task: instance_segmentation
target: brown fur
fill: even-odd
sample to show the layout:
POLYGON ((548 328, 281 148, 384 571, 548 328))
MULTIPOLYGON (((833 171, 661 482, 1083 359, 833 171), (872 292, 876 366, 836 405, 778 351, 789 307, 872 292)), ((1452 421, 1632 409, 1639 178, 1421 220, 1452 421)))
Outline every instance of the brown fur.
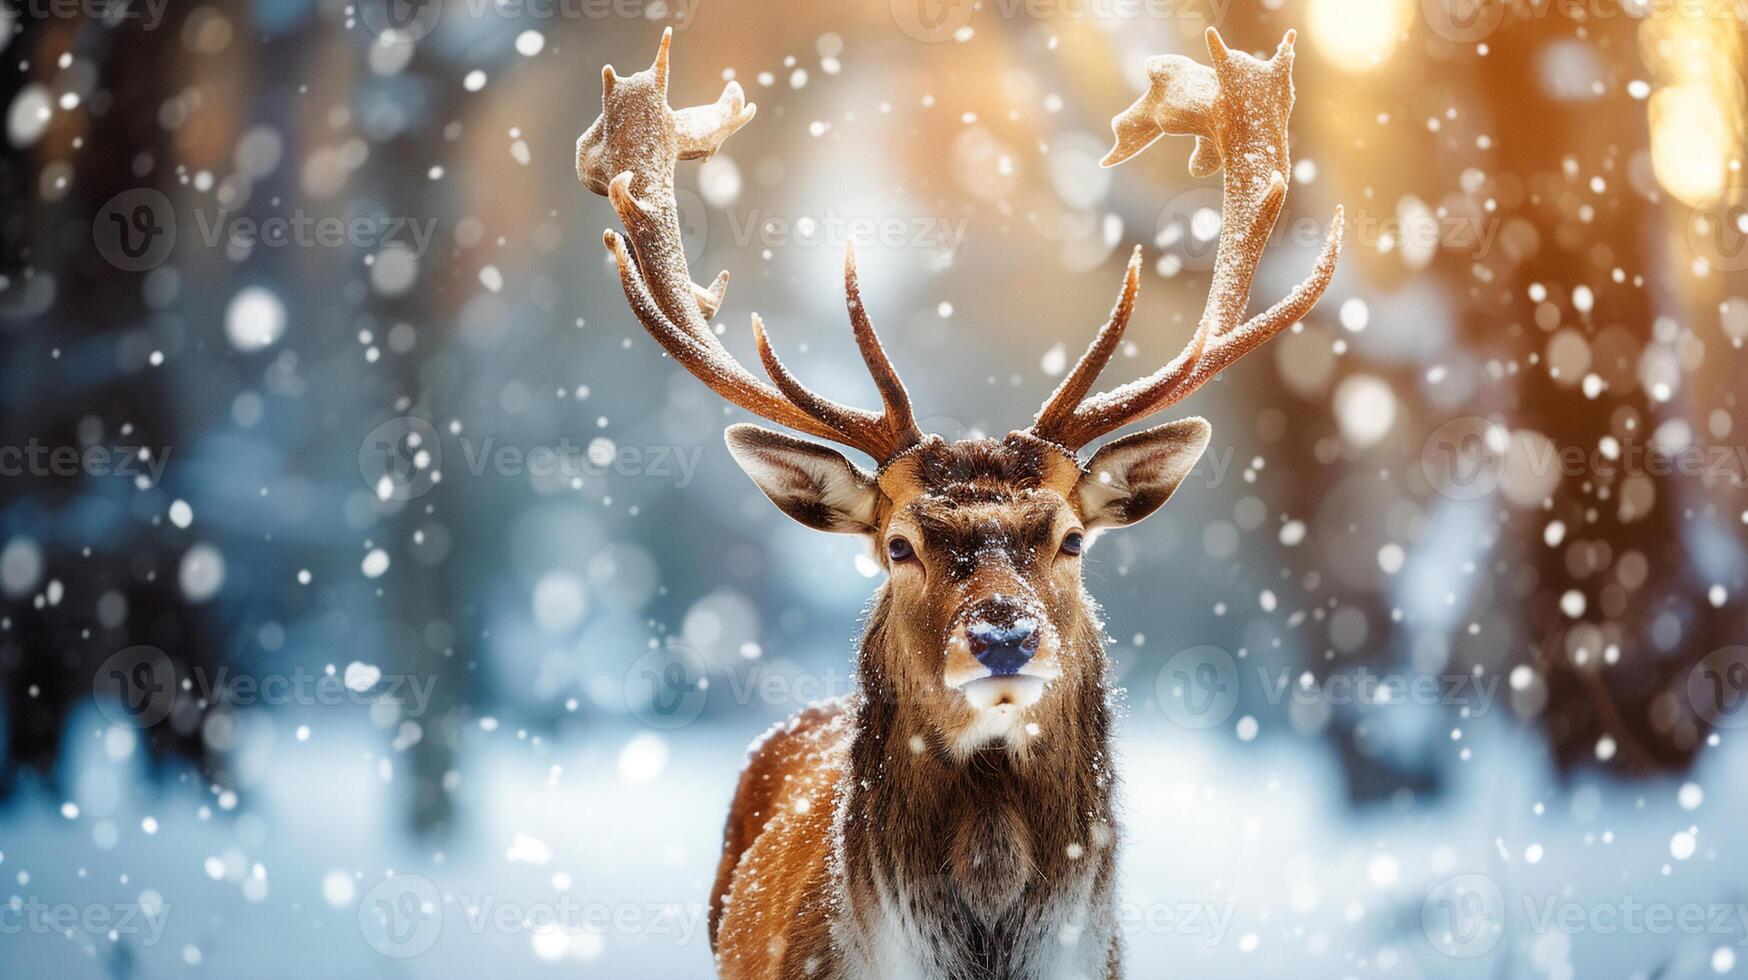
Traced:
POLYGON ((1091 909, 1086 941, 1109 943, 1109 973, 1116 973, 1115 924, 1110 921, 1115 847, 1105 659, 1096 607, 1081 586, 1079 561, 1059 554, 1060 537, 1081 522, 1071 490, 1080 473, 1065 452, 1034 439, 1012 435, 1002 442, 926 443, 882 472, 881 534, 905 533, 916 545, 920 566, 890 569, 866 626, 858 660, 859 693, 845 702, 809 707, 754 747, 731 809, 711 904, 711 937, 725 978, 832 977, 855 955, 874 960, 879 950, 848 948, 870 942, 883 901, 897 894, 959 976, 1018 977, 1027 950, 1058 941, 1059 925, 1043 911, 1067 905, 1091 909), (968 749, 957 740, 977 713, 941 680, 949 655, 944 640, 969 602, 1018 591, 1038 603, 1056 633, 1051 652, 1062 673, 1024 716, 1038 731, 1018 746, 990 745, 968 749))
POLYGON ((809 975, 802 967, 809 957, 824 957, 829 950, 827 869, 836 787, 844 769, 850 719, 841 702, 809 706, 753 746, 751 762, 741 777, 725 834, 725 843, 711 897, 709 932, 724 977, 780 977, 809 975))

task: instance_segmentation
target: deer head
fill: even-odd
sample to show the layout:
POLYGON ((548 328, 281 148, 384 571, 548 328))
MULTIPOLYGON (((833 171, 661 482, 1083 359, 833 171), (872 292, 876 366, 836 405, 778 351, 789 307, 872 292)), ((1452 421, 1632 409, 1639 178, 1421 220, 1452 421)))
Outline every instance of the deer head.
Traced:
POLYGON ((727 446, 742 468, 783 513, 812 528, 867 537, 889 575, 870 619, 860 667, 865 694, 890 697, 907 730, 961 756, 997 743, 1022 753, 1043 728, 1071 723, 1073 707, 1102 686, 1105 666, 1097 608, 1082 586, 1081 557, 1095 533, 1141 521, 1167 501, 1203 453, 1212 430, 1200 417, 1181 419, 1115 439, 1082 463, 1078 452, 1099 437, 1165 409, 1304 316, 1328 286, 1339 250, 1340 209, 1311 275, 1268 311, 1244 318, 1252 277, 1286 197, 1293 32, 1266 62, 1230 49, 1209 29, 1210 68, 1173 54, 1148 61, 1149 90, 1112 122, 1117 142, 1102 164, 1114 167, 1166 133, 1196 136, 1191 172, 1202 177, 1224 169, 1223 219, 1206 309, 1181 353, 1153 374, 1101 393, 1091 392, 1132 317, 1139 285, 1142 252, 1135 248, 1110 317, 1029 426, 999 439, 946 440, 920 432, 906 390, 877 336, 861 296, 853 253, 845 261, 845 290, 852 331, 880 398, 879 412, 844 406, 810 391, 779 360, 757 315, 751 327, 768 383, 752 375, 727 351, 708 324, 724 298, 726 271, 707 288, 695 284, 683 256, 673 181, 677 160, 708 158, 755 113, 734 81, 712 105, 673 110, 667 104, 670 30, 650 68, 624 78, 604 68, 603 112, 577 142, 578 175, 586 186, 609 197, 629 236, 604 233, 631 309, 652 337, 685 368, 730 402, 786 428, 852 448, 873 459, 872 471, 824 445, 749 424, 728 427, 727 446))

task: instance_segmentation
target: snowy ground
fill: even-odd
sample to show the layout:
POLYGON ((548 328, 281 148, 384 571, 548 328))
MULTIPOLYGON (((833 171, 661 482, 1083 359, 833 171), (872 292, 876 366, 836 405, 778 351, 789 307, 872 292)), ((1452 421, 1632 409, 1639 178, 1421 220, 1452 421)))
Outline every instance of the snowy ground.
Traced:
MULTIPOLYGON (((173 777, 159 789, 143 781, 126 735, 109 735, 93 715, 72 758, 73 800, 30 793, 0 814, 0 893, 13 903, 0 917, 0 977, 260 977, 387 978, 704 977, 711 971, 702 918, 726 803, 750 730, 698 726, 661 736, 624 731, 551 745, 507 729, 470 732, 459 830, 451 839, 413 845, 404 830, 403 785, 372 731, 329 726, 298 742, 293 716, 274 717, 250 737, 271 740, 273 764, 250 794, 235 802, 173 777)), ((1690 782, 1553 784, 1535 745, 1502 724, 1467 728, 1468 780, 1436 804, 1354 814, 1337 797, 1331 761, 1304 743, 1197 735, 1141 715, 1126 721, 1121 740, 1127 811, 1123 890, 1133 977, 1580 977, 1699 976, 1748 971, 1748 866, 1741 827, 1748 811, 1743 752, 1729 741, 1705 754, 1690 782)))

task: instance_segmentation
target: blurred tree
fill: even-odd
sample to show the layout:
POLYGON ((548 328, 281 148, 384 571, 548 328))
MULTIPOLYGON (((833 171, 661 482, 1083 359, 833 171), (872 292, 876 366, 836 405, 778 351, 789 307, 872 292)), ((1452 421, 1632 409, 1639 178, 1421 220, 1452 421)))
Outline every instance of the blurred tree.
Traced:
MULTIPOLYGON (((171 380, 148 366, 148 352, 184 327, 143 302, 141 274, 115 268, 94 246, 93 227, 116 196, 143 187, 172 187, 174 151, 158 110, 176 92, 179 11, 167 11, 170 20, 152 32, 131 21, 112 28, 78 19, 23 17, 8 49, 22 67, 0 81, 8 106, 24 86, 39 85, 51 93, 80 89, 79 76, 56 68, 64 51, 98 70, 82 114, 57 114, 28 152, 8 154, 0 165, 0 229, 14 282, 0 327, 8 351, 0 368, 0 444, 12 447, 151 448, 155 456, 188 444, 190 434, 173 410, 177 395, 171 380)), ((21 769, 53 775, 71 710, 90 700, 101 666, 110 655, 139 642, 163 648, 182 678, 220 662, 218 611, 193 607, 180 594, 178 568, 188 539, 170 525, 144 516, 163 513, 170 499, 167 486, 141 493, 130 478, 80 468, 72 475, 58 467, 0 480, 4 539, 28 541, 41 552, 39 587, 9 601, 0 640, 0 682, 6 701, 6 764, 0 770, 0 796, 15 790, 21 769)), ((194 707, 143 733, 152 760, 169 753, 210 762, 199 732, 202 711, 194 707)))
MULTIPOLYGON (((1499 220, 1521 223, 1484 262, 1466 293, 1471 343, 1519 366, 1509 426, 1539 434, 1553 450, 1579 449, 1588 465, 1559 472, 1543 504, 1502 510, 1502 536, 1509 545, 1496 569, 1498 596, 1522 606, 1515 614, 1549 688, 1544 720, 1557 762, 1565 769, 1609 758, 1608 738, 1617 749, 1611 767, 1645 774, 1686 767, 1706 730, 1685 694, 1689 672, 1713 650, 1743 640, 1743 572, 1736 552, 1731 582, 1717 583, 1702 556, 1704 539, 1735 533, 1724 499, 1741 500, 1740 484, 1657 465, 1662 445, 1680 448, 1681 440, 1661 437, 1660 426, 1675 421, 1705 446, 1703 418, 1724 389, 1706 385, 1699 359, 1741 360, 1700 325, 1711 312, 1684 304, 1679 282, 1684 261, 1662 245, 1671 219, 1636 147, 1650 145, 1645 115, 1626 82, 1643 77, 1639 35, 1686 16, 1668 12, 1643 23, 1633 18, 1512 17, 1490 40, 1491 51, 1476 79, 1499 131, 1493 169, 1521 180, 1523 191, 1500 201, 1499 220), (1619 445, 1619 466, 1596 466, 1598 449, 1611 441, 1619 445), (1734 600, 1721 606, 1705 598, 1712 584, 1725 584, 1734 600), (1593 71, 1597 87, 1575 91, 1593 71), (1545 530, 1558 521, 1564 537, 1545 530)), ((1739 92, 1742 61, 1736 44, 1729 71, 1739 92)), ((1507 461, 1506 481, 1518 479, 1519 464, 1507 461)))

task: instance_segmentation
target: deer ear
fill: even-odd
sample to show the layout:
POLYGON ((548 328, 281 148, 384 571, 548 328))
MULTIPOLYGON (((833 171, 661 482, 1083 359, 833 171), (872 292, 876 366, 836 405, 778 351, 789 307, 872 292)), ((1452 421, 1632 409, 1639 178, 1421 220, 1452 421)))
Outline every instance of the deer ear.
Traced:
POLYGON ((785 514, 808 527, 830 532, 872 534, 877 528, 877 503, 880 495, 875 477, 832 449, 744 422, 729 427, 724 434, 729 450, 740 467, 785 514))
POLYGON ((1211 438, 1211 426, 1199 417, 1189 417, 1135 433, 1106 444, 1092 457, 1078 483, 1076 492, 1083 519, 1089 529, 1126 526, 1144 519, 1167 501, 1202 455, 1211 438))

